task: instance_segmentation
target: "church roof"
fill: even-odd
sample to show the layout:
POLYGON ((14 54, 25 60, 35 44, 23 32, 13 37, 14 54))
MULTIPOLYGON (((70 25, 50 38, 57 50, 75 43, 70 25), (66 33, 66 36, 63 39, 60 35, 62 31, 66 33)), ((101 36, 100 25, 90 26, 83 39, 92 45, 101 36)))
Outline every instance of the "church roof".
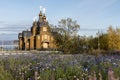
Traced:
POLYGON ((22 33, 20 33, 19 32, 18 37, 22 37, 22 33))
POLYGON ((38 27, 42 27, 42 26, 46 27, 44 26, 48 27, 49 25, 49 23, 44 21, 43 22, 39 22, 38 20, 38 27))
POLYGON ((22 34, 23 37, 27 37, 28 38, 32 35, 31 31, 23 31, 22 34))

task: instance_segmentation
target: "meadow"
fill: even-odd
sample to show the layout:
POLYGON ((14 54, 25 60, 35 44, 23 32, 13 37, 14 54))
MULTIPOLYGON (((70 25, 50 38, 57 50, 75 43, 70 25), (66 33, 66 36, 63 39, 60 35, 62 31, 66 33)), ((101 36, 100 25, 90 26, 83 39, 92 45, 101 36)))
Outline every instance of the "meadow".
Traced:
POLYGON ((120 55, 101 55, 97 56, 84 54, 68 54, 68 55, 52 53, 42 53, 38 54, 33 53, 29 54, 24 54, 8 55, 0 56, 0 80, 119 80, 120 72, 120 55))

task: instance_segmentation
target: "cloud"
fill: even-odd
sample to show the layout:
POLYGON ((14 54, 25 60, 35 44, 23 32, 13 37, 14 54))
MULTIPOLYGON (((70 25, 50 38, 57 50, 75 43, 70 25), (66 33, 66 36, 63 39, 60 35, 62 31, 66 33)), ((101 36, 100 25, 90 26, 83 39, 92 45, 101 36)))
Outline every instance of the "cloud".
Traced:
POLYGON ((0 31, 0 32, 1 35, 12 34, 10 35, 14 34, 18 34, 18 32, 14 31, 0 31))
POLYGON ((23 24, 8 24, 4 25, 0 25, 0 34, 4 34, 2 33, 7 34, 17 34, 23 31, 24 30, 30 29, 31 25, 23 24))
POLYGON ((0 21, 0 24, 4 23, 4 21, 0 21))
POLYGON ((5 25, 1 24, 2 26, 0 28, 7 29, 8 28, 17 29, 22 28, 31 27, 33 25, 25 24, 16 24, 18 23, 14 24, 8 24, 10 23, 6 24, 3 24, 5 25))
POLYGON ((3 28, 5 24, 6 26, 7 24, 7 23, 3 21, 0 21, 0 28, 3 28))

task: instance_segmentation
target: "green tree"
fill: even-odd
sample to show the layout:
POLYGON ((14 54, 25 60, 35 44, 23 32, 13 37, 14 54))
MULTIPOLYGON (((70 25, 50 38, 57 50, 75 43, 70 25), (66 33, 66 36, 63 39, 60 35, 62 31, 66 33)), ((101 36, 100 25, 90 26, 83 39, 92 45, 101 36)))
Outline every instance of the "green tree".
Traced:
POLYGON ((90 50, 97 49, 97 45, 98 39, 97 37, 90 36, 92 37, 88 37, 87 41, 88 40, 89 51, 90 50))
POLYGON ((76 35, 80 28, 80 25, 76 23, 78 22, 76 21, 74 21, 70 18, 66 18, 68 19, 61 19, 59 22, 58 27, 61 28, 62 28, 62 29, 64 33, 64 34, 69 35, 73 35, 71 34, 76 35))
POLYGON ((56 41, 59 47, 59 49, 63 50, 65 53, 73 53, 77 51, 75 50, 79 48, 76 48, 76 44, 78 44, 79 40, 78 42, 77 32, 79 31, 80 27, 79 23, 78 25, 77 22, 78 21, 74 21, 70 18, 66 18, 68 19, 61 19, 58 24, 58 28, 57 26, 56 30, 58 33, 56 36, 56 41))
POLYGON ((108 34, 101 34, 100 37, 100 49, 103 50, 108 50, 108 34))
POLYGON ((87 43, 88 46, 88 50, 89 52, 92 52, 96 50, 98 50, 98 44, 99 44, 99 48, 100 48, 100 50, 108 50, 108 34, 105 33, 100 34, 99 36, 96 36, 96 37, 90 36, 90 37, 87 37, 87 41, 85 43, 87 43), (98 41, 98 39, 100 40, 98 41), (99 43, 98 43, 99 42, 99 43))

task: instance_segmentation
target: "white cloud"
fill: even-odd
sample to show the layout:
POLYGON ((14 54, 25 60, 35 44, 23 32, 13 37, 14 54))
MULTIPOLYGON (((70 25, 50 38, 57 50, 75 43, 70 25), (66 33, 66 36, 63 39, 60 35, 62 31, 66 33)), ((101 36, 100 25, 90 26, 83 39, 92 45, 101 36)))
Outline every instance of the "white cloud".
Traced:
POLYGON ((0 34, 4 35, 9 34, 18 34, 18 32, 12 31, 0 31, 0 34))
POLYGON ((28 27, 28 30, 31 26, 32 25, 22 24, 0 24, 0 34, 4 34, 2 33, 7 34, 17 34, 23 31, 23 30, 27 30, 28 27))

